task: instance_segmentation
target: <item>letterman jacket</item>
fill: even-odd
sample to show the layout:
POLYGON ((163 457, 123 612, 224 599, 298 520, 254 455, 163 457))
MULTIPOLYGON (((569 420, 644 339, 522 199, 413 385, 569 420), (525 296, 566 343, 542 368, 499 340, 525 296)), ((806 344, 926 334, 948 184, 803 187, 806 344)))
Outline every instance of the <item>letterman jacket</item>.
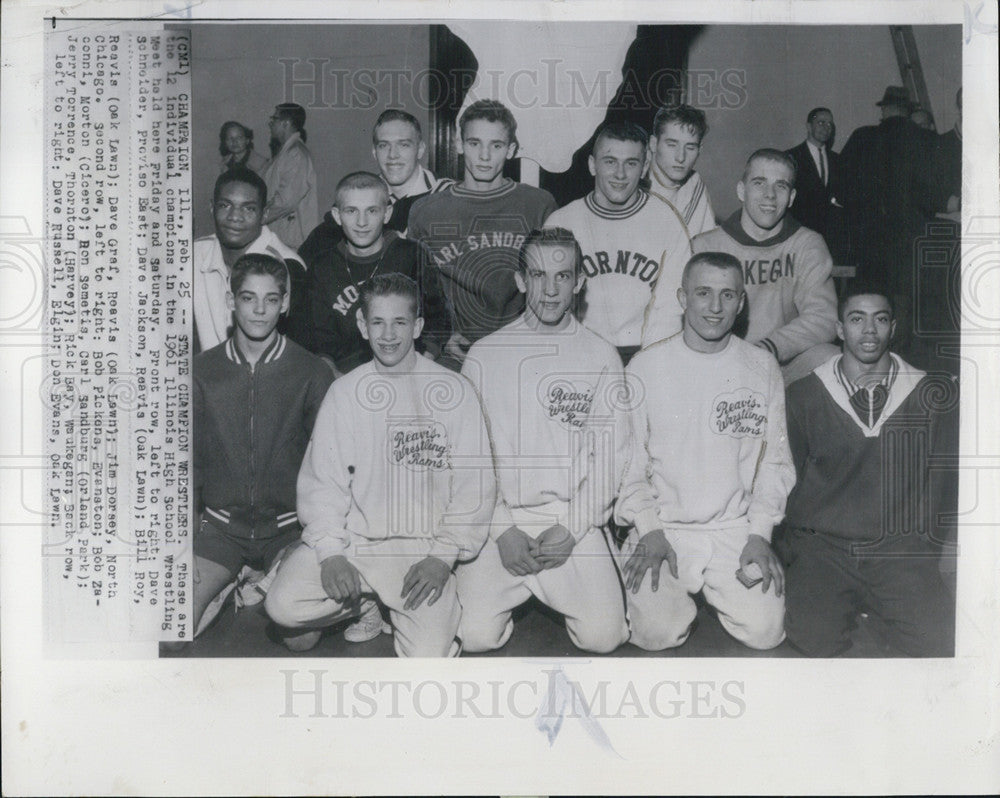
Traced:
POLYGON ((193 374, 193 461, 195 505, 211 523, 237 537, 270 538, 298 524, 296 509, 296 479, 321 403, 332 380, 330 370, 321 360, 280 334, 252 368, 233 337, 194 358, 193 374))

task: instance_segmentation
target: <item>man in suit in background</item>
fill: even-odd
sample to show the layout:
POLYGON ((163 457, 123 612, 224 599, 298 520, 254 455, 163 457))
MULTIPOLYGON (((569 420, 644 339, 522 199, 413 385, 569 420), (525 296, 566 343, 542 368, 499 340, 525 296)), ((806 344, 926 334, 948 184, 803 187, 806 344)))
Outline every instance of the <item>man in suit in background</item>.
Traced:
POLYGON ((936 212, 944 209, 937 183, 937 135, 915 125, 909 118, 912 102, 905 86, 888 86, 878 104, 881 112, 880 125, 861 127, 853 132, 841 152, 838 196, 846 207, 850 221, 852 246, 856 247, 857 262, 866 276, 885 280, 896 309, 896 351, 915 360, 918 366, 924 365, 919 355, 911 350, 914 345, 914 297, 919 285, 919 242, 927 237, 936 212))
POLYGON ((806 125, 807 139, 786 153, 794 159, 797 168, 796 181, 796 199, 789 211, 802 225, 817 232, 827 240, 831 204, 834 196, 833 188, 838 156, 829 147, 834 129, 834 118, 829 108, 817 107, 808 112, 806 125))

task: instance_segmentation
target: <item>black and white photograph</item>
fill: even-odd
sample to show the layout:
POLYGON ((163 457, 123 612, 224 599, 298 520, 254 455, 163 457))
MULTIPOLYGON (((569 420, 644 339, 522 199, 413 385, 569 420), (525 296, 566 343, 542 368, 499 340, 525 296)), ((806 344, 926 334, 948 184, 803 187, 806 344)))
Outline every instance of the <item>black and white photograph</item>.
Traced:
POLYGON ((190 27, 194 332, 192 444, 195 641, 164 645, 165 652, 197 656, 271 656, 308 650, 319 656, 573 655, 946 657, 954 654, 959 397, 959 239, 961 184, 961 26, 758 26, 460 21, 449 24, 208 25, 190 27), (425 394, 433 387, 448 398, 443 406, 404 402, 401 392, 425 394), (405 297, 399 332, 371 324, 384 322, 405 297), (835 86, 826 78, 847 63, 835 86))
POLYGON ((746 4, 412 3, 321 5, 90 3, 62 11, 26 3, 4 16, 3 187, 3 364, 11 421, 3 456, 4 751, 15 794, 823 793, 996 791, 995 670, 1000 664, 995 400, 1000 250, 995 10, 967 2, 746 4), (48 747, 61 758, 52 773, 30 771, 48 747), (707 750, 730 752, 723 767, 695 765, 707 750), (99 761, 98 740, 133 753, 99 761), (502 738, 505 755, 483 754, 502 738))

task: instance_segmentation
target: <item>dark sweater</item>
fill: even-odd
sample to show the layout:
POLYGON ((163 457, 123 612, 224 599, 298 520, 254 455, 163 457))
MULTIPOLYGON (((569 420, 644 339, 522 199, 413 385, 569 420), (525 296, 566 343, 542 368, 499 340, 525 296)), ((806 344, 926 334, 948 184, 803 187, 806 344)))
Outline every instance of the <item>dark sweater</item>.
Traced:
POLYGON ((360 333, 356 321, 362 286, 375 274, 401 273, 414 280, 420 288, 425 323, 420 348, 436 356, 447 340, 449 333, 447 312, 436 274, 422 265, 421 248, 417 242, 399 237, 394 231, 386 231, 383 249, 374 255, 363 257, 350 255, 343 241, 317 255, 309 265, 309 297, 307 346, 314 352, 331 358, 339 371, 344 373, 370 360, 372 356, 370 346, 360 333))
POLYGON ((524 310, 524 297, 517 289, 514 278, 518 265, 518 251, 528 233, 541 226, 556 207, 554 199, 547 191, 508 180, 498 188, 487 192, 475 192, 456 184, 424 197, 415 204, 410 214, 408 235, 424 244, 431 264, 437 271, 452 314, 454 329, 473 342, 513 321, 524 310))
MULTIPOLYGON (((333 218, 331 211, 327 211, 319 225, 311 231, 308 237, 298 249, 298 253, 306 265, 311 268, 313 261, 324 258, 344 240, 343 230, 333 218)), ((389 220, 385 225, 385 230, 403 234, 407 228, 409 213, 414 202, 428 194, 419 194, 398 199, 393 202, 393 209, 389 220)))
POLYGON ((896 358, 901 369, 891 388, 883 417, 868 430, 847 403, 846 392, 832 375, 836 357, 806 377, 788 386, 786 408, 789 440, 798 480, 787 501, 786 524, 845 539, 873 541, 887 535, 919 535, 928 541, 943 541, 955 519, 941 518, 942 514, 955 512, 957 497, 957 464, 958 396, 956 384, 938 376, 928 376, 896 358))

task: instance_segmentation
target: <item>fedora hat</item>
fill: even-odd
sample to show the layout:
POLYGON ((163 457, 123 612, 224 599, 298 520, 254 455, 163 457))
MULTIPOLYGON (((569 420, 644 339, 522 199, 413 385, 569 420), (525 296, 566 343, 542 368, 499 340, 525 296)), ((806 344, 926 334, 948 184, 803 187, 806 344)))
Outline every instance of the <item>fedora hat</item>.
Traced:
POLYGON ((909 93, 905 87, 901 86, 888 86, 885 90, 883 97, 876 105, 879 106, 891 105, 909 108, 911 104, 909 93))

